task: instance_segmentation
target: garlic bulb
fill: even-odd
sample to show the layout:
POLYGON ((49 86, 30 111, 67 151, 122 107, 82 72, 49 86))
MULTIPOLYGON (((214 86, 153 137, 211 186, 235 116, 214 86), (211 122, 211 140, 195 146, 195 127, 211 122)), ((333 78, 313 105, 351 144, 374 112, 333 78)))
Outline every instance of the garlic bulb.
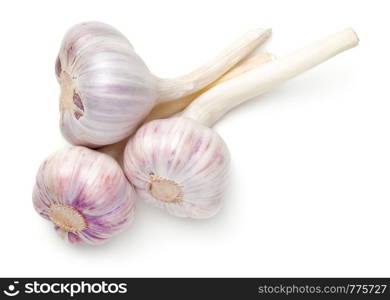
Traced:
POLYGON ((109 156, 80 146, 73 146, 59 151, 52 155, 42 163, 36 177, 36 182, 33 193, 33 203, 36 210, 42 217, 52 222, 62 238, 71 243, 99 244, 106 241, 119 232, 133 219, 135 207, 135 194, 134 190, 127 180, 117 162, 109 156))
POLYGON ((179 117, 169 119, 157 120, 148 123, 141 127, 127 145, 124 156, 125 171, 129 179, 135 187, 140 198, 153 205, 163 209, 176 216, 182 217, 201 218, 211 217, 220 209, 225 188, 230 157, 228 149, 221 137, 209 128, 191 119, 179 117))
POLYGON ((249 71, 240 76, 222 83, 202 94, 184 110, 181 116, 165 120, 156 120, 143 125, 129 141, 126 147, 124 155, 124 168, 127 176, 134 186, 138 195, 147 202, 176 216, 195 218, 205 218, 216 214, 221 207, 224 189, 227 181, 227 173, 229 162, 229 153, 227 147, 218 134, 208 127, 212 125, 228 111, 242 102, 261 94, 276 85, 307 70, 341 52, 357 45, 358 39, 353 29, 347 29, 282 58, 249 71))
POLYGON ((156 104, 162 102, 182 97, 195 92, 218 78, 250 53, 269 36, 270 30, 259 29, 250 31, 232 45, 218 57, 202 67, 184 76, 172 79, 162 79, 152 75, 143 61, 135 52, 128 40, 118 31, 107 24, 96 22, 89 22, 76 25, 70 29, 64 38, 57 58, 55 70, 61 89, 60 103, 61 117, 60 124, 62 133, 67 140, 73 144, 95 147, 115 143, 125 138, 135 131, 142 121, 156 104))

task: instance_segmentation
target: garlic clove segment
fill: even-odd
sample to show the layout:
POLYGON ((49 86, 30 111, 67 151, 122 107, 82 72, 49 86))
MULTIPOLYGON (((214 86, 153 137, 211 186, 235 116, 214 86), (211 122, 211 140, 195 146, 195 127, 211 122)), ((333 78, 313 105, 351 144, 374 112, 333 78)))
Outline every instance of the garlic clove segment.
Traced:
POLYGON ((127 226, 134 217, 135 203, 135 194, 134 190, 125 177, 122 170, 116 161, 107 155, 83 147, 75 146, 63 149, 53 154, 42 163, 37 174, 33 194, 33 205, 37 212, 44 218, 52 222, 58 234, 65 240, 71 243, 99 244, 108 240, 127 226))
POLYGON ((221 208, 224 191, 227 183, 230 156, 226 145, 220 136, 211 129, 199 123, 187 118, 174 117, 169 119, 151 121, 140 128, 128 142, 125 152, 124 169, 129 179, 136 189, 139 196, 148 203, 179 217, 188 217, 198 219, 211 217, 217 213, 221 208))
POLYGON ((89 22, 76 25, 67 32, 63 40, 55 65, 56 75, 61 88, 60 105, 61 116, 60 125, 62 133, 71 144, 96 147, 114 143, 120 141, 133 133, 157 102, 172 100, 175 97, 183 96, 202 88, 219 77, 250 53, 270 35, 270 30, 253 30, 245 35, 214 60, 190 74, 174 79, 160 79, 151 74, 144 62, 135 52, 128 40, 116 29, 106 24, 98 22, 89 22))
POLYGON ((222 203, 229 161, 228 149, 220 137, 208 127, 212 125, 228 111, 243 102, 261 94, 278 84, 295 76, 358 44, 358 38, 352 28, 339 32, 279 59, 265 64, 257 68, 250 70, 239 76, 221 83, 203 93, 190 104, 183 112, 181 116, 165 120, 157 120, 144 124, 129 141, 124 152, 124 168, 126 175, 133 184, 138 195, 147 202, 179 217, 204 218, 214 215, 219 209, 222 203))

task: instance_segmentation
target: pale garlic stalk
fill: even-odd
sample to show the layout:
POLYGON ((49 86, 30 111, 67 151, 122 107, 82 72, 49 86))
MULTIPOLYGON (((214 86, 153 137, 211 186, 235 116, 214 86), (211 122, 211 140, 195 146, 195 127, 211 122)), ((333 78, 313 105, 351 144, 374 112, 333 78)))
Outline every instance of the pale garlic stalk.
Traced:
POLYGON ((244 101, 259 95, 280 83, 309 69, 343 51, 358 45, 358 39, 353 29, 348 29, 335 34, 284 57, 249 71, 238 77, 220 84, 201 95, 190 104, 180 117, 162 120, 156 120, 143 125, 129 141, 126 147, 124 155, 124 168, 127 176, 134 186, 138 195, 147 202, 176 216, 195 218, 206 218, 215 215, 221 207, 228 176, 229 156, 228 148, 219 135, 208 127, 213 124, 228 111, 244 101))
POLYGON ((135 52, 128 40, 118 31, 107 24, 96 22, 89 22, 76 25, 69 30, 63 40, 56 63, 56 75, 61 87, 60 105, 61 115, 60 123, 62 134, 71 144, 95 147, 115 143, 131 135, 157 103, 172 100, 196 92, 217 79, 249 54, 268 38, 270 34, 270 29, 258 29, 250 31, 225 50, 222 54, 199 69, 184 76, 171 79, 162 79, 155 76, 150 72, 144 62, 135 52))
POLYGON ((155 106, 147 117, 143 122, 144 123, 148 122, 152 120, 166 118, 185 109, 192 101, 208 90, 217 85, 223 82, 236 77, 248 71, 266 63, 270 61, 274 58, 272 54, 267 52, 261 52, 252 57, 245 59, 218 79, 207 86, 196 92, 186 96, 167 102, 160 103, 155 106))
MULTIPOLYGON (((126 178, 118 162, 126 142, 104 147, 97 151, 80 146, 74 146, 63 149, 53 154, 42 163, 37 175, 33 195, 33 203, 36 210, 41 216, 53 223, 55 229, 65 241, 72 243, 84 243, 93 245, 105 242, 122 230, 130 223, 134 216, 135 204, 135 194, 134 190, 126 178)), ((219 83, 241 74, 270 60, 271 56, 265 52, 239 64, 217 81, 219 83)), ((170 102, 162 103, 148 118, 158 118, 162 116, 168 117, 182 109, 183 103, 189 104, 198 93, 183 98, 179 106, 177 102, 170 102)), ((213 83, 208 88, 217 84, 213 83)))

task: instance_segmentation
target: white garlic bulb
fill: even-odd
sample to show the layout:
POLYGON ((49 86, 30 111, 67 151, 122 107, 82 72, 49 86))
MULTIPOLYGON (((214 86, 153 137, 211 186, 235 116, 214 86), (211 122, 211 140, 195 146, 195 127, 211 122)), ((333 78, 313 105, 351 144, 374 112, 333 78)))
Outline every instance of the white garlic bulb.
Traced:
POLYGON ((126 147, 124 155, 124 166, 126 175, 133 184, 138 195, 147 202, 179 217, 202 218, 213 216, 221 208, 229 160, 228 151, 220 136, 205 126, 211 126, 228 111, 242 102, 261 94, 276 85, 307 70, 341 52, 357 45, 358 39, 353 29, 347 29, 282 58, 271 62, 249 71, 238 77, 224 82, 202 94, 190 104, 180 117, 164 120, 156 120, 143 125, 129 141, 126 147))
POLYGON ((61 129, 63 134, 71 143, 91 146, 114 142, 122 138, 138 125, 139 120, 145 117, 148 112, 154 105, 154 100, 157 96, 156 87, 156 81, 143 62, 134 51, 127 39, 119 32, 104 23, 91 22, 77 25, 70 29, 64 38, 56 63, 56 74, 61 86, 61 129))
POLYGON ((52 222, 56 231, 62 238, 71 243, 99 244, 108 240, 127 226, 133 218, 135 207, 135 193, 117 162, 109 156, 87 148, 78 146, 73 146, 59 151, 53 154, 42 163, 36 177, 36 182, 33 192, 33 203, 36 210, 42 217, 52 222))
POLYGON ((60 105, 61 115, 61 130, 65 138, 73 144, 95 147, 114 143, 123 139, 133 133, 154 106, 158 103, 181 97, 195 92, 218 78, 250 53, 269 36, 270 30, 259 29, 250 31, 237 41, 217 58, 195 71, 179 78, 169 79, 162 79, 152 75, 142 60, 135 52, 128 40, 118 31, 107 24, 96 22, 89 22, 76 25, 70 29, 64 38, 57 59, 55 68, 57 77, 61 87, 60 105))
POLYGON ((176 216, 196 218, 205 218, 210 217, 217 213, 221 207, 228 171, 230 156, 226 145, 220 136, 211 129, 191 119, 178 117, 168 119, 152 121, 141 127, 129 142, 125 150, 124 163, 126 173, 142 199, 151 204, 161 208, 176 216))

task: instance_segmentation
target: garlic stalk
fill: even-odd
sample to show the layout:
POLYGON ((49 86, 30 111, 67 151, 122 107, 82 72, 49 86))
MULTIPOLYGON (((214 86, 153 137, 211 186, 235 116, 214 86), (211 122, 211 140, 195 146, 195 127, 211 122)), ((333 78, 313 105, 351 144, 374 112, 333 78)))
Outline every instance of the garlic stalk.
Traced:
POLYGON ((358 45, 358 39, 353 29, 348 29, 335 34, 284 57, 249 71, 240 76, 222 83, 202 94, 184 110, 181 116, 169 119, 152 121, 142 126, 129 141, 124 152, 124 168, 126 175, 132 183, 138 195, 147 202, 176 216, 195 218, 206 218, 215 215, 221 207, 228 176, 228 168, 230 159, 228 149, 221 137, 207 126, 212 125, 228 111, 244 101, 259 95, 278 84, 315 66, 343 51, 358 45))
POLYGON ((157 103, 167 101, 193 93, 214 81, 253 51, 258 46, 270 35, 270 30, 259 29, 250 31, 225 50, 222 54, 199 69, 187 75, 171 79, 162 79, 151 74, 144 62, 135 52, 128 40, 118 31, 107 24, 96 22, 77 24, 69 30, 63 40, 57 59, 55 68, 57 77, 61 88, 60 105, 61 117, 60 123, 62 134, 71 144, 95 147, 114 143, 123 139, 133 133, 143 120, 157 103))
MULTIPOLYGON (((79 146, 68 147, 53 154, 42 163, 36 177, 36 182, 33 193, 33 203, 36 210, 40 215, 54 224, 54 228, 65 241, 72 243, 85 243, 93 245, 107 241, 118 233, 130 223, 134 216, 135 204, 135 194, 134 190, 126 178, 119 164, 126 141, 104 147, 97 151, 79 146)), ((217 81, 219 83, 237 76, 250 69, 265 63, 270 59, 270 54, 260 54, 239 64, 217 81)), ((167 117, 177 112, 180 107, 174 103, 166 102, 159 106, 162 112, 155 108, 151 117, 157 118, 163 115, 167 117)), ((190 95, 184 98, 182 102, 188 105, 196 96, 190 95)))
MULTIPOLYGON (((158 78, 158 102, 170 101, 173 99, 178 99, 197 92, 219 78, 223 74, 238 63, 255 49, 269 37, 271 33, 270 29, 258 29, 249 31, 217 57, 198 69, 186 75, 176 78, 170 78, 166 79, 158 78)), ((232 73, 230 76, 234 76, 232 73)))
POLYGON ((267 52, 263 52, 251 57, 246 59, 241 62, 218 79, 207 86, 196 92, 192 94, 167 102, 160 103, 155 106, 147 117, 143 122, 144 123, 148 122, 152 120, 166 118, 185 109, 192 101, 208 90, 217 85, 223 82, 236 77, 248 71, 266 63, 273 59, 273 55, 267 52))
POLYGON ((319 64, 336 55, 357 45, 359 40, 355 32, 351 29, 346 29, 317 42, 307 47, 303 48, 263 66, 247 72, 233 81, 229 81, 224 83, 202 95, 188 107, 185 116, 195 119, 209 127, 213 124, 232 108, 249 99, 259 95, 267 91, 276 85, 281 83, 319 64), (223 97, 218 96, 223 95, 223 97))

